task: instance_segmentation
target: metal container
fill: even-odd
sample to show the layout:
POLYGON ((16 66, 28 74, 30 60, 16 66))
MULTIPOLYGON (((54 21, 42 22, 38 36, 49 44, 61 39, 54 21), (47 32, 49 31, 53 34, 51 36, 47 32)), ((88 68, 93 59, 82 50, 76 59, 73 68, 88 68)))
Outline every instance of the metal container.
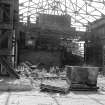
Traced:
POLYGON ((66 73, 67 79, 67 81, 70 85, 75 84, 83 84, 89 86, 96 86, 97 84, 97 79, 98 75, 99 67, 95 67, 85 66, 66 66, 66 68, 67 72, 66 70, 67 75, 66 73))

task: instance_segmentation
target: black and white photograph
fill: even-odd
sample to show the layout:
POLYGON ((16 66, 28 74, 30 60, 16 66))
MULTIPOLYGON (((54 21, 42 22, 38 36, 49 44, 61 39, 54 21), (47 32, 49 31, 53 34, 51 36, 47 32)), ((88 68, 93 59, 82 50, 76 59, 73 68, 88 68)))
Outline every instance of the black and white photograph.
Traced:
POLYGON ((105 0, 0 0, 0 105, 105 105, 105 0))

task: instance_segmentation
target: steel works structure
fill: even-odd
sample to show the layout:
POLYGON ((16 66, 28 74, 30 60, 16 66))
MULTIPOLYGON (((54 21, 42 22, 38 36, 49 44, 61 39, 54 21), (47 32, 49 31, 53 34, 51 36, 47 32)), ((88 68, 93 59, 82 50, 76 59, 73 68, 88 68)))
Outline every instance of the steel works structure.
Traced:
POLYGON ((0 64, 1 66, 0 71, 0 75, 5 75, 9 74, 18 78, 18 76, 15 72, 14 69, 16 62, 16 55, 17 57, 16 52, 17 52, 16 49, 17 49, 16 44, 17 46, 16 40, 16 36, 18 32, 17 30, 18 28, 18 0, 0 0, 0 64))
POLYGON ((19 6, 20 14, 19 12, 20 20, 21 22, 25 22, 30 21, 34 23, 36 22, 37 18, 37 14, 41 13, 44 14, 59 15, 63 15, 67 14, 71 16, 71 24, 74 28, 75 26, 77 31, 78 30, 85 31, 88 24, 89 23, 93 22, 93 21, 98 19, 102 17, 104 17, 105 13, 105 1, 103 0, 21 0, 18 2, 20 2, 19 6))

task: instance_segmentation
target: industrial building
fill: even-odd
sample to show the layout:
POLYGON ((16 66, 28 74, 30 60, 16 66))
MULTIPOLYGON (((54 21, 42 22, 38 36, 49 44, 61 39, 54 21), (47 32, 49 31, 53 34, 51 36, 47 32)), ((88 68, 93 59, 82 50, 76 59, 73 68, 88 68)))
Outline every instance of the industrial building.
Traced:
POLYGON ((100 105, 105 105, 103 98, 95 99, 99 97, 99 93, 93 93, 93 91, 102 93, 104 98, 105 94, 105 33, 105 0, 43 0, 0 0, 0 62, 0 92, 3 91, 10 92, 17 91, 31 91, 30 94, 35 94, 36 96, 31 99, 27 98, 20 98, 13 93, 14 97, 7 99, 9 101, 4 105, 12 105, 13 102, 15 104, 16 98, 13 98, 16 96, 18 100, 16 104, 21 105, 32 105, 36 104, 40 105, 55 105, 55 103, 59 105, 64 105, 67 102, 66 98, 72 98, 74 94, 74 98, 78 96, 80 100, 81 93, 75 94, 77 93, 73 93, 70 97, 66 95, 71 93, 69 91, 83 91, 83 95, 82 97, 86 97, 87 95, 86 91, 91 91, 92 96, 88 93, 89 96, 94 98, 93 102, 88 98, 82 100, 80 104, 78 104, 79 100, 75 99, 76 100, 71 99, 72 103, 69 105, 88 105, 87 99, 89 100, 89 104, 100 105), (46 99, 40 103, 40 101, 36 100, 32 100, 38 98, 36 91, 40 92, 40 95, 45 92, 47 92, 52 100, 48 99, 48 104, 46 99), (58 93, 60 96, 54 96, 48 92, 50 92, 54 94, 58 93), (61 102, 60 99, 64 98, 65 97, 64 101, 65 103, 61 102), (61 94, 65 95, 62 98, 61 94), (24 100, 27 100, 26 104, 24 100), (34 102, 30 104, 31 101, 34 102), (59 97, 59 99, 56 98, 59 97))

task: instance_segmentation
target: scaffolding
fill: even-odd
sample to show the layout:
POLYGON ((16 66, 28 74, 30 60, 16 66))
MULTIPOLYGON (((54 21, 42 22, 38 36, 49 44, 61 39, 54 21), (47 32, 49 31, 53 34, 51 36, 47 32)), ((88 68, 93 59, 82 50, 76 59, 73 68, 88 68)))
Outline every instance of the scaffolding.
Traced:
POLYGON ((18 23, 18 5, 15 4, 18 4, 18 0, 7 0, 9 1, 5 0, 0 0, 0 63, 2 66, 0 67, 2 67, 0 71, 0 74, 3 74, 4 70, 6 71, 4 74, 8 73, 13 76, 15 75, 15 77, 18 77, 14 70, 15 66, 16 68, 17 56, 17 47, 16 47, 17 45, 16 38, 18 23))

